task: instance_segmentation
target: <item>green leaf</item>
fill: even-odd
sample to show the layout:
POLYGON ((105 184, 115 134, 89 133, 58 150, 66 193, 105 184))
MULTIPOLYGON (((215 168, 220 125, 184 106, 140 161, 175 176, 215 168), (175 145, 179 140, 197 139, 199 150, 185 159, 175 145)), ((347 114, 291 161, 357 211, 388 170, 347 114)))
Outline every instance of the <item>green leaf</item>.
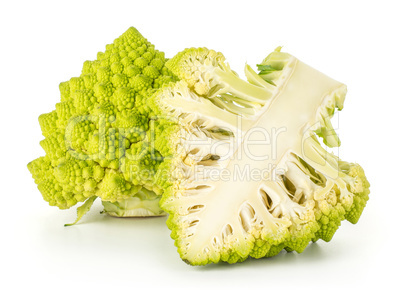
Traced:
POLYGON ((77 217, 74 223, 66 224, 63 226, 70 226, 74 225, 89 211, 93 204, 97 196, 92 196, 86 200, 84 204, 77 208, 77 217))
POLYGON ((278 70, 276 69, 270 65, 257 64, 257 67, 260 72, 259 71, 259 75, 268 74, 272 72, 278 70))

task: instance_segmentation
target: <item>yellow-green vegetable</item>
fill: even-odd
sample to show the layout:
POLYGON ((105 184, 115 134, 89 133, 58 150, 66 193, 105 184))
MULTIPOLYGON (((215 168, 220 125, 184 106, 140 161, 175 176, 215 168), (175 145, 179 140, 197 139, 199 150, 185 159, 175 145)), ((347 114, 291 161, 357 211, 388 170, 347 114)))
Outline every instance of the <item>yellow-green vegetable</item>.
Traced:
POLYGON ((241 80, 230 68, 222 54, 205 48, 193 48, 182 51, 165 64, 181 80, 162 87, 150 100, 151 108, 160 116, 155 122, 162 131, 156 133, 156 145, 165 159, 158 171, 170 175, 163 181, 164 191, 160 205, 169 215, 168 224, 179 253, 183 260, 193 265, 203 265, 222 261, 233 263, 242 261, 249 257, 259 258, 272 256, 283 250, 302 252, 309 242, 321 239, 329 242, 343 219, 353 223, 357 222, 368 199, 369 185, 362 168, 357 164, 344 162, 322 147, 318 137, 322 137, 325 144, 330 147, 339 146, 340 142, 329 121, 335 110, 342 109, 346 91, 346 86, 328 77, 288 54, 275 50, 261 63, 259 75, 247 65, 245 71, 248 81, 241 80))
POLYGON ((136 205, 128 205, 133 209, 119 210, 119 216, 148 216, 164 214, 155 203, 155 198, 159 198, 161 190, 153 181, 152 177, 161 162, 158 150, 150 149, 149 136, 149 125, 152 115, 146 101, 153 92, 164 84, 176 80, 165 66, 166 59, 164 53, 155 49, 133 26, 112 43, 106 46, 106 51, 97 53, 97 60, 84 62, 81 75, 60 84, 61 98, 54 111, 38 116, 44 139, 40 143, 47 154, 27 164, 44 199, 51 205, 65 210, 81 202, 88 201, 79 212, 79 219, 88 210, 97 196, 105 203, 105 212, 110 208, 115 216, 115 205, 126 206, 125 200, 143 203, 136 205), (133 165, 138 166, 147 176, 129 173, 137 171, 127 167, 133 165))
POLYGON ((311 241, 330 241, 343 220, 356 224, 368 200, 369 184, 359 164, 346 162, 324 149, 320 141, 330 148, 340 146, 340 141, 330 122, 336 110, 342 110, 346 92, 345 85, 328 77, 278 48, 264 59, 258 66, 258 73, 246 64, 245 71, 246 80, 241 79, 230 67, 222 53, 204 48, 185 49, 169 60, 135 29, 131 28, 97 55, 97 60, 85 62, 80 76, 60 84, 61 100, 52 112, 39 116, 39 122, 45 139, 40 143, 46 154, 27 165, 43 197, 50 205, 65 209, 85 201, 77 210, 77 223, 99 196, 107 213, 117 217, 154 216, 169 213, 167 224, 182 259, 193 266, 224 261, 230 263, 242 262, 249 257, 258 258, 274 256, 282 250, 302 252, 311 241))

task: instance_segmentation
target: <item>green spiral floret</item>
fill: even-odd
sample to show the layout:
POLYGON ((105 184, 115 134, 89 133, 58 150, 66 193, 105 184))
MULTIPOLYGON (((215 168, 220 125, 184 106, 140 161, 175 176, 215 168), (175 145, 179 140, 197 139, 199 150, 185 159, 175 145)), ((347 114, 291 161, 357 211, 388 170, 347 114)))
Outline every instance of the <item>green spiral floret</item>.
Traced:
POLYGON ((38 119, 42 132, 43 136, 47 137, 49 135, 58 128, 56 122, 58 118, 57 117, 57 113, 54 109, 54 111, 40 115, 38 119))
POLYGON ((113 103, 116 107, 118 111, 122 111, 125 109, 131 109, 134 107, 135 99, 135 91, 130 87, 120 87, 115 91, 113 99, 113 103))
POLYGON ((151 65, 152 66, 146 66, 143 70, 143 74, 148 77, 153 79, 157 78, 160 74, 159 70, 155 67, 151 65))
POLYGON ((137 75, 137 76, 130 78, 130 85, 133 89, 136 92, 140 92, 145 89, 149 88, 152 84, 152 79, 144 75, 137 75))

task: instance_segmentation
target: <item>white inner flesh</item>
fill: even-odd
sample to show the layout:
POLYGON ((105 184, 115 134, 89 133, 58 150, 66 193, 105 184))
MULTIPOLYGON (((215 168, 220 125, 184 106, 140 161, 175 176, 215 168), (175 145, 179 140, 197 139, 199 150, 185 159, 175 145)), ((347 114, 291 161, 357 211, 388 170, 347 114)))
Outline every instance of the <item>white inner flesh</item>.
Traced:
POLYGON ((264 180, 239 180, 234 178, 235 174, 239 175, 239 170, 268 170, 268 173, 281 168, 286 169, 285 158, 287 154, 293 153, 304 159, 303 140, 307 134, 311 134, 311 128, 316 122, 316 116, 321 106, 326 104, 326 99, 332 98, 334 91, 344 95, 347 87, 292 57, 288 64, 291 72, 287 75, 288 79, 282 84, 271 101, 263 107, 252 123, 247 119, 247 132, 241 131, 243 140, 230 159, 215 169, 225 172, 226 180, 214 181, 209 178, 205 180, 198 178, 181 182, 184 188, 200 186, 196 191, 184 191, 176 203, 181 205, 181 221, 191 223, 186 229, 187 238, 183 240, 186 245, 187 259, 203 258, 212 252, 216 246, 222 246, 227 239, 222 239, 226 236, 234 235, 236 243, 240 246, 247 240, 247 227, 253 218, 258 222, 262 222, 266 229, 270 227, 273 216, 267 207, 266 198, 260 195, 263 189, 273 201, 285 203, 290 199, 282 192, 278 192, 278 182, 272 180, 272 176, 264 180), (267 142, 266 134, 260 128, 270 134, 277 133, 276 141, 267 142), (258 143, 246 142, 247 138, 266 143, 258 143), (259 156, 251 159, 250 155, 259 156))

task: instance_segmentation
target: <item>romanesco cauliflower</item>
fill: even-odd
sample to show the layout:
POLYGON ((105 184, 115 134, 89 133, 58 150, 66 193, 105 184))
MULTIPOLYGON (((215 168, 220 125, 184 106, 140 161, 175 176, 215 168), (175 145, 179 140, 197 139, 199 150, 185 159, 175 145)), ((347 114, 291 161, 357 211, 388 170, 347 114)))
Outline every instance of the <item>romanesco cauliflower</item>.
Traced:
POLYGON ((222 54, 205 48, 185 49, 165 64, 181 80, 161 87, 148 102, 159 118, 154 121, 156 132, 155 144, 164 159, 155 175, 159 185, 165 187, 160 206, 169 214, 168 224, 179 253, 183 260, 193 265, 200 265, 222 261, 233 263, 242 261, 249 257, 259 258, 273 256, 283 250, 302 252, 309 242, 321 239, 329 242, 343 219, 356 224, 368 199, 369 185, 362 168, 358 164, 344 162, 324 149, 319 141, 320 136, 328 147, 339 146, 340 142, 329 121, 335 110, 342 109, 346 91, 346 86, 324 75, 288 54, 281 52, 279 48, 269 55, 259 66, 259 74, 246 65, 245 72, 248 82, 241 79, 230 68, 222 54))
POLYGON ((60 84, 61 101, 57 103, 54 111, 39 116, 39 121, 44 138, 40 144, 47 154, 29 163, 28 167, 44 198, 50 205, 65 209, 72 207, 79 202, 88 201, 79 212, 78 219, 87 211, 97 196, 102 199, 106 212, 116 216, 147 216, 164 214, 157 204, 162 189, 154 183, 153 176, 161 162, 158 151, 150 148, 149 137, 149 126, 152 115, 146 101, 153 92, 164 84, 176 80, 165 65, 166 59, 163 52, 159 51, 133 27, 106 47, 106 51, 98 53, 96 60, 84 62, 81 75, 60 84), (134 174, 133 166, 138 167, 141 172, 134 174))
POLYGON ((302 252, 311 241, 330 241, 343 220, 353 223, 357 222, 368 200, 369 184, 362 169, 358 164, 345 162, 323 148, 320 139, 328 147, 340 147, 340 141, 333 128, 330 120, 336 109, 342 109, 346 93, 346 86, 326 76, 278 48, 258 64, 259 74, 246 64, 245 71, 247 81, 242 79, 232 70, 221 53, 204 48, 192 48, 184 50, 169 60, 134 29, 130 28, 93 61, 85 61, 81 75, 60 84, 61 101, 53 112, 40 115, 39 122, 45 139, 40 143, 46 154, 27 165, 43 197, 50 205, 65 209, 85 201, 78 209, 78 221, 90 208, 97 197, 101 198, 105 211, 111 215, 119 217, 170 214, 167 222, 181 258, 191 265, 203 265, 222 261, 232 263, 243 261, 249 257, 258 258, 274 256, 283 250, 302 252))

